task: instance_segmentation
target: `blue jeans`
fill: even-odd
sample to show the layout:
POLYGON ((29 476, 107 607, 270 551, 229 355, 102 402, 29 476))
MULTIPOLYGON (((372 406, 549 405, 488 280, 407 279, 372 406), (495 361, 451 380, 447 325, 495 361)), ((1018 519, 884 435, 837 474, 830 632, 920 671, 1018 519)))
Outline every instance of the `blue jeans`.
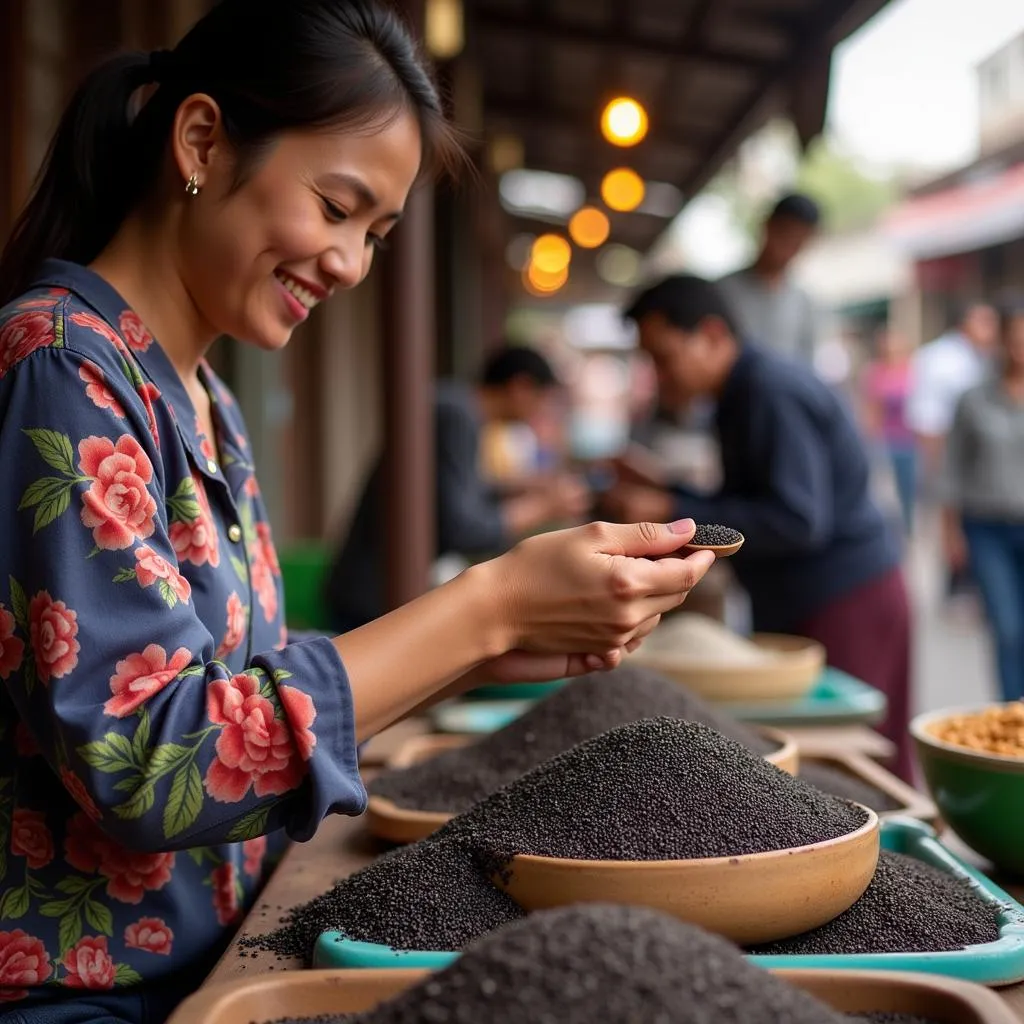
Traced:
POLYGON ((1008 701, 1024 698, 1024 524, 965 517, 963 526, 969 549, 971 567, 983 600, 994 640, 998 670, 1003 699, 1008 701))
POLYGON ((914 507, 916 503, 918 482, 917 453, 912 447, 889 446, 888 452, 905 527, 908 534, 912 531, 914 507))

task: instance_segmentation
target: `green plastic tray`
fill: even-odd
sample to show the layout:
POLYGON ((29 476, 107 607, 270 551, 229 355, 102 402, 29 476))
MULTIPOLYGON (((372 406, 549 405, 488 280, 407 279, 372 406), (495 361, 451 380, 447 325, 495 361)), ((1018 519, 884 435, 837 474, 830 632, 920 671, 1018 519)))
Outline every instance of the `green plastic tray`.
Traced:
POLYGON ((556 692, 567 684, 569 680, 565 679, 557 679, 548 682, 538 683, 519 683, 491 684, 480 687, 466 694, 465 699, 469 701, 518 700, 534 701, 550 695, 556 692))
POLYGON ((877 722, 884 718, 887 708, 886 696, 880 691, 837 669, 829 667, 825 669, 817 683, 803 698, 791 701, 773 701, 738 703, 729 702, 718 705, 740 721, 779 726, 790 725, 833 725, 877 722))
MULTIPOLYGON (((945 975, 990 986, 1008 985, 1024 980, 1024 908, 998 886, 950 852, 938 839, 930 826, 911 818, 894 818, 881 823, 881 844, 884 849, 906 854, 968 881, 982 898, 999 908, 1000 938, 992 943, 971 946, 959 951, 929 953, 811 956, 749 956, 751 961, 766 968, 798 968, 911 971, 945 975)), ((439 969, 449 965, 460 955, 456 951, 398 951, 385 946, 348 940, 340 932, 325 932, 320 937, 314 949, 313 966, 329 968, 415 968, 439 969)))

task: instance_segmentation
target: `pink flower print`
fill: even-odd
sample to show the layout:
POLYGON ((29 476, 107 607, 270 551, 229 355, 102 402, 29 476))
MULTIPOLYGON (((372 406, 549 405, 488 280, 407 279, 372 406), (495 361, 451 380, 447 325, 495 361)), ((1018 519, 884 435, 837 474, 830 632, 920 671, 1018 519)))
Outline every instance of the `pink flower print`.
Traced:
POLYGON ((10 845, 11 852, 16 856, 26 857, 29 868, 35 870, 44 868, 53 860, 54 854, 53 837, 46 823, 45 813, 16 807, 13 812, 10 845))
POLYGON ((90 329, 108 340, 120 350, 125 348, 124 341, 111 325, 100 317, 92 313, 82 312, 77 312, 70 315, 69 319, 73 323, 90 329))
POLYGON ((93 363, 86 361, 79 371, 79 378, 86 383, 86 394, 99 409, 110 409, 118 418, 124 418, 125 414, 123 408, 107 384, 106 378, 102 370, 93 363))
POLYGON ((242 847, 244 859, 243 870, 245 874, 254 879, 259 877, 262 869, 262 863, 266 853, 267 845, 267 836, 260 836, 243 842, 242 847))
POLYGON ((14 635, 16 623, 14 615, 0 602, 0 680, 5 680, 21 666, 24 651, 24 642, 14 635))
POLYGON ((223 659, 241 646, 246 636, 247 610, 236 591, 232 592, 228 597, 226 606, 227 624, 225 636, 216 653, 217 658, 223 659))
POLYGON ((9 932, 0 932, 0 1000, 11 1001, 23 998, 28 995, 27 989, 43 985, 52 975, 51 957, 41 940, 19 929, 9 932))
POLYGON ((13 314, 0 327, 0 379, 13 366, 39 348, 46 347, 55 341, 55 332, 52 313, 42 311, 27 311, 13 314))
POLYGON ((193 472, 192 476, 199 508, 199 516, 190 522, 175 522, 171 524, 169 536, 178 558, 179 563, 188 562, 197 565, 208 564, 215 568, 220 564, 219 549, 219 538, 202 478, 193 472))
POLYGON ((81 779, 65 766, 62 766, 60 771, 62 784, 69 793, 90 818, 94 821, 101 820, 101 812, 92 798, 81 779))
POLYGON ((64 955, 64 964, 67 974, 63 981, 66 987, 96 990, 112 989, 115 983, 116 967, 109 953, 106 937, 84 937, 64 955))
POLYGON ((77 613, 67 607, 63 601, 55 601, 47 591, 40 591, 31 601, 29 607, 30 638, 39 680, 46 685, 52 678, 61 678, 69 674, 77 665, 80 646, 76 638, 78 632, 77 613))
POLYGON ((276 719, 271 701, 260 694, 260 682, 250 674, 238 674, 227 680, 216 680, 207 687, 207 709, 210 722, 223 726, 215 747, 216 756, 207 770, 205 787, 215 801, 228 803, 242 801, 251 787, 258 797, 281 794, 296 789, 307 772, 302 752, 311 749, 316 739, 297 735, 311 725, 316 712, 310 700, 307 708, 294 707, 297 716, 290 722, 276 719))
POLYGON ((178 648, 169 660, 163 647, 151 643, 142 653, 133 654, 117 662, 115 675, 110 678, 111 697, 104 705, 104 712, 115 717, 123 718, 133 713, 142 704, 163 689, 178 676, 192 662, 192 655, 185 647, 178 648))
POLYGON ((133 310, 126 310, 120 315, 118 327, 128 345, 133 351, 144 352, 149 348, 154 339, 138 315, 133 310))
POLYGON ((166 580, 178 600, 187 602, 191 594, 191 585, 181 574, 177 567, 147 546, 141 546, 135 550, 136 566, 136 579, 143 588, 150 586, 161 580, 166 580))
POLYGON ((155 384, 150 381, 136 387, 136 391, 142 400, 145 408, 148 428, 155 445, 158 450, 160 449, 160 437, 153 404, 161 398, 161 393, 155 384))
POLYGON ((219 924, 223 926, 231 924, 237 920, 240 910, 238 897, 236 868, 233 862, 225 862, 214 869, 211 878, 213 893, 213 902, 219 924))
POLYGON ((153 467, 149 457, 135 438, 125 433, 115 444, 105 437, 90 436, 79 443, 80 470, 93 481, 83 496, 82 523, 93 530, 94 541, 99 548, 117 550, 129 547, 135 540, 148 538, 153 532, 156 503, 147 486, 153 480, 153 467))
POLYGON ((174 935, 171 928, 161 918, 143 917, 138 921, 127 926, 124 934, 125 946, 129 948, 166 956, 171 955, 174 935))

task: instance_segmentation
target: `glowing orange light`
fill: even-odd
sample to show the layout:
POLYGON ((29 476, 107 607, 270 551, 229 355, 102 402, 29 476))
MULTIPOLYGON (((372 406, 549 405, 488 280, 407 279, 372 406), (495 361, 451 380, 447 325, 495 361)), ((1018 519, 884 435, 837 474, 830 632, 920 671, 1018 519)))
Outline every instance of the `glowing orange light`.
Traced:
POLYGON ((610 226, 608 218, 602 211, 594 207, 583 207, 574 214, 569 223, 568 227, 571 238, 580 248, 596 248, 600 246, 607 240, 610 230, 610 226))
POLYGON ((536 266, 539 270, 549 274, 557 274, 566 269, 570 262, 572 253, 570 244, 564 237, 554 234, 545 234, 537 238, 533 245, 531 253, 531 264, 536 266))
POLYGON ((557 272, 548 272, 538 267, 536 263, 531 262, 523 272, 523 283, 527 291, 537 296, 546 296, 554 294, 564 286, 568 279, 569 274, 567 265, 557 272))
POLYGON ((605 139, 612 144, 623 147, 635 146, 646 136, 649 124, 647 113, 641 104, 629 97, 619 97, 609 102, 602 113, 601 122, 601 130, 605 139))
POLYGON ((628 168, 619 168, 606 173, 601 185, 601 197, 610 209, 621 212, 628 212, 637 208, 643 201, 645 194, 645 184, 636 172, 628 168))

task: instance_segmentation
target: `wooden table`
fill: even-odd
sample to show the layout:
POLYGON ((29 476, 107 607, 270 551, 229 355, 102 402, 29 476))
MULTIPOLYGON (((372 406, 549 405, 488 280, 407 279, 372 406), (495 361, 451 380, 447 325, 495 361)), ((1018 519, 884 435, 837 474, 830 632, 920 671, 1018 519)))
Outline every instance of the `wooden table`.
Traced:
MULTIPOLYGON (((360 818, 333 817, 326 820, 310 843, 293 845, 265 889, 260 900, 245 920, 239 933, 204 984, 211 985, 272 971, 301 969, 300 960, 281 958, 276 954, 240 949, 237 940, 244 935, 262 934, 276 929, 283 913, 290 908, 304 903, 323 892, 336 881, 367 865, 387 847, 368 836, 360 818)), ((406 738, 426 731, 422 723, 413 722, 394 727, 375 739, 373 749, 364 748, 364 763, 368 754, 377 765, 406 738)), ((950 843, 958 854, 977 863, 1016 898, 1024 901, 1024 884, 1011 884, 999 879, 992 869, 982 863, 953 838, 950 843)), ((1024 1023, 1024 983, 998 991, 1008 1005, 1024 1023)), ((865 739, 860 733, 842 730, 831 737, 830 753, 834 753, 842 747, 836 738, 865 739)), ((817 739, 827 740, 818 729, 817 739)))

